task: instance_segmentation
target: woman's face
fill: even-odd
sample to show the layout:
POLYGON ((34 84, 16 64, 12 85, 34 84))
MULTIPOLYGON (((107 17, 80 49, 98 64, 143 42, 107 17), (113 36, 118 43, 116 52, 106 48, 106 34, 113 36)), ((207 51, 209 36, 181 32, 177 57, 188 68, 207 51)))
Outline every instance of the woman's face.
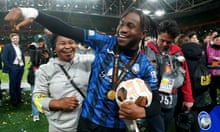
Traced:
POLYGON ((75 55, 76 49, 78 47, 77 43, 73 40, 72 39, 61 36, 58 36, 55 43, 56 45, 56 46, 55 50, 59 59, 59 60, 63 61, 67 61, 67 62, 72 60, 73 59, 75 55))

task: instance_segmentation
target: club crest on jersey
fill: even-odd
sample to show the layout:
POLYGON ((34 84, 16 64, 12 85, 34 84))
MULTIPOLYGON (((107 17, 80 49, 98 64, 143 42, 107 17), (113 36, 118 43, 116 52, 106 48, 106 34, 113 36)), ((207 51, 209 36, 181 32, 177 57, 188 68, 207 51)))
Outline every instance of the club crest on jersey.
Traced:
POLYGON ((95 31, 93 30, 89 30, 88 34, 90 35, 88 36, 94 36, 95 35, 95 31))
POLYGON ((132 67, 131 71, 135 74, 137 74, 140 70, 140 65, 136 63, 132 66, 132 67))
POLYGON ((207 130, 211 128, 211 119, 209 114, 205 111, 201 111, 198 116, 198 121, 199 125, 202 130, 207 130))

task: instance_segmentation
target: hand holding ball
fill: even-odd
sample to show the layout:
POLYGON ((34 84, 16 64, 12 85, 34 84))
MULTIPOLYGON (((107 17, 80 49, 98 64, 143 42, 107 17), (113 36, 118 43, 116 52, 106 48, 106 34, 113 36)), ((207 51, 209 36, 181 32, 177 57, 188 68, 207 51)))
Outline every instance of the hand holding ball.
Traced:
POLYGON ((152 93, 149 86, 142 80, 138 78, 133 78, 135 79, 130 79, 126 81, 122 81, 119 85, 116 91, 116 101, 118 105, 127 101, 133 101, 139 106, 146 107, 150 105, 152 101, 152 93))

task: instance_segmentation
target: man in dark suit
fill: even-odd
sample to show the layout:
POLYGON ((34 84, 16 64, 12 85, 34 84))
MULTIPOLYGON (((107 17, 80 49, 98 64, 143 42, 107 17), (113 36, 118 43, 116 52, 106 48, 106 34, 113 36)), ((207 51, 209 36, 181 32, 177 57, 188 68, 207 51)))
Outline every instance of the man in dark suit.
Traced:
POLYGON ((24 53, 20 46, 19 45, 19 35, 16 33, 11 33, 10 35, 11 43, 5 45, 3 49, 2 55, 3 63, 4 63, 3 72, 5 72, 9 74, 9 92, 11 100, 12 106, 17 106, 19 103, 23 103, 24 101, 22 100, 21 91, 21 82, 24 71, 24 67, 25 63, 24 58, 24 53))

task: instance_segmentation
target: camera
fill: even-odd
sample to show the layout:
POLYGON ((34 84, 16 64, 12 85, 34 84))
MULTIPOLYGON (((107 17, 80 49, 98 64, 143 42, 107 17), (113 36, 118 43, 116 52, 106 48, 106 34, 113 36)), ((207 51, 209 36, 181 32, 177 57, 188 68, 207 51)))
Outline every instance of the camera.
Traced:
POLYGON ((195 122, 196 116, 195 112, 191 111, 185 111, 182 113, 178 114, 176 120, 176 124, 177 126, 186 130, 190 130, 192 126, 193 126, 195 122))

